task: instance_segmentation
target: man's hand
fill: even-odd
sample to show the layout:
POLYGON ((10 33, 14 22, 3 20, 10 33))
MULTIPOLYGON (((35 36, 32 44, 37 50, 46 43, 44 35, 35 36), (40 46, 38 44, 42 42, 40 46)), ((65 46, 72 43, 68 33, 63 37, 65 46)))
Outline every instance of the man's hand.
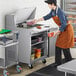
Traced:
POLYGON ((61 34, 60 33, 59 29, 57 32, 54 32, 54 36, 61 34))
POLYGON ((34 19, 33 22, 35 25, 37 22, 44 21, 44 18, 40 18, 38 19, 34 19))
POLYGON ((34 24, 35 24, 39 21, 36 19, 33 20, 34 24))
POLYGON ((59 29, 58 31, 48 33, 48 37, 54 37, 60 34, 60 33, 59 29))
POLYGON ((31 25, 30 26, 35 24, 35 22, 34 21, 31 21, 27 22, 27 25, 31 25))

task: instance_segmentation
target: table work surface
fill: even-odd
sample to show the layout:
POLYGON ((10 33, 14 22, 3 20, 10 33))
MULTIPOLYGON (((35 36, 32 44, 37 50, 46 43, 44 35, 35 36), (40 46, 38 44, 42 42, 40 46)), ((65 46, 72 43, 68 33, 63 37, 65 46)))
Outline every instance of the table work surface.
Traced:
POLYGON ((61 65, 57 67, 58 70, 64 72, 75 74, 76 74, 76 59, 73 60, 68 62, 61 65))

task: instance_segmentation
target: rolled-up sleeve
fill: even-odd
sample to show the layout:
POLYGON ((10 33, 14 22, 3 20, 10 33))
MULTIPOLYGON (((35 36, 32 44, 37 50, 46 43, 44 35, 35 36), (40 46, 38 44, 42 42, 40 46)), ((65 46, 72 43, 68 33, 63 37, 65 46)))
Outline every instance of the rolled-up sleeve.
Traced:
POLYGON ((46 20, 47 20, 51 18, 52 16, 52 10, 50 13, 43 17, 45 21, 46 20))
POLYGON ((67 25, 67 22, 66 17, 64 13, 60 11, 58 14, 59 18, 61 22, 61 25, 59 29, 62 33, 64 31, 67 25))

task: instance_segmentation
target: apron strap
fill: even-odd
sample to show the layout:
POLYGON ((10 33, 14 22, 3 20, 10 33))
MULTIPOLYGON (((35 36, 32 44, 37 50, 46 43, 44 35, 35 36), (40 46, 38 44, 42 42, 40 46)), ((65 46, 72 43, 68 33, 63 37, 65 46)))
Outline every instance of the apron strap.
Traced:
POLYGON ((57 5, 56 11, 56 15, 57 17, 58 7, 57 5))

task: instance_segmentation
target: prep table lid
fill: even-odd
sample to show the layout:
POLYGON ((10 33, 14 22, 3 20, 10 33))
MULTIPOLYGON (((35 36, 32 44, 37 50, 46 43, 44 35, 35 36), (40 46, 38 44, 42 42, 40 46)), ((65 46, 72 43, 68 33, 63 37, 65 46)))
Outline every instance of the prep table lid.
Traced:
POLYGON ((15 20, 16 24, 17 24, 27 21, 25 20, 33 19, 35 16, 36 7, 26 7, 28 8, 21 9, 17 11, 16 10, 15 16, 15 20))

